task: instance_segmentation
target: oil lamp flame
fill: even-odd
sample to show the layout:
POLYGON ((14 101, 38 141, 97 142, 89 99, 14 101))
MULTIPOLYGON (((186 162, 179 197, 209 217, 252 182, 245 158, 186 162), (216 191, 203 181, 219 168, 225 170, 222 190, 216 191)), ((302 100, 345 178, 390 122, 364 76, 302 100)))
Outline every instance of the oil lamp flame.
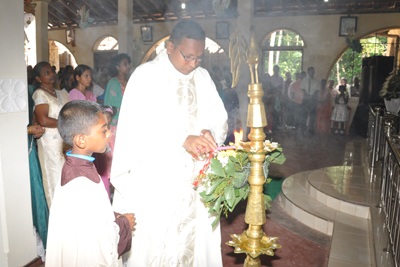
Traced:
POLYGON ((236 131, 234 132, 235 140, 235 145, 236 147, 240 146, 240 142, 244 141, 243 140, 243 130, 241 129, 239 133, 236 131))

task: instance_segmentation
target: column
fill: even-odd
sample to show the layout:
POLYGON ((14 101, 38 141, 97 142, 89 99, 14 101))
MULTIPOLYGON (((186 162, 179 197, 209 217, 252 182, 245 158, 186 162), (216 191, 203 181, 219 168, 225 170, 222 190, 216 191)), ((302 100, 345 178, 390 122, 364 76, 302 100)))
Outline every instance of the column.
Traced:
MULTIPOLYGON (((246 125, 247 119, 247 111, 249 102, 249 98, 247 94, 248 90, 248 86, 251 81, 249 67, 248 63, 242 63, 240 70, 240 75, 238 83, 235 89, 238 95, 240 112, 243 132, 244 132, 243 140, 246 141, 248 140, 248 133, 249 129, 246 125)), ((254 4, 254 0, 238 0, 238 13, 240 14, 237 19, 237 27, 242 33, 248 45, 250 44, 250 28, 253 24, 254 4)))
POLYGON ((133 57, 133 0, 118 0, 118 34, 119 54, 125 53, 131 57, 132 63, 136 60, 133 57))
POLYGON ((36 11, 35 15, 36 23, 36 44, 37 62, 45 61, 49 62, 49 57, 48 34, 48 5, 51 0, 35 0, 36 5, 35 9, 36 11))
POLYGON ((33 232, 28 154, 27 127, 29 115, 27 105, 27 75, 24 57, 23 6, 21 1, 0 0, 0 26, 0 35, 8 38, 0 43, 0 58, 5 64, 0 64, 0 123, 1 127, 0 136, 0 267, 24 266, 37 257, 36 242, 33 232))

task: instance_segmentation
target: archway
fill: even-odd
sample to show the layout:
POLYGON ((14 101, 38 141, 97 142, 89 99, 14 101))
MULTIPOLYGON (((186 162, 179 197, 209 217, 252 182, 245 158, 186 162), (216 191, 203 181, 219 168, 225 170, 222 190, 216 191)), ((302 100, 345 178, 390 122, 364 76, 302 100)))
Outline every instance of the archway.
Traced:
POLYGON ((261 44, 261 47, 263 51, 263 55, 264 73, 269 73, 271 76, 273 73, 273 66, 277 64, 280 68, 281 75, 288 72, 292 74, 292 77, 296 72, 300 72, 302 70, 303 58, 303 51, 305 44, 302 37, 297 33, 291 30, 285 29, 278 29, 268 34, 263 40, 261 44))
POLYGON ((59 71, 61 67, 62 68, 68 65, 72 65, 74 68, 78 65, 74 56, 68 48, 60 42, 52 40, 49 40, 49 61, 50 65, 55 66, 56 66, 56 71, 59 71))
POLYGON ((103 36, 96 41, 93 48, 94 70, 98 71, 103 67, 108 67, 108 65, 112 58, 118 54, 119 45, 118 44, 118 40, 112 36, 103 36))
POLYGON ((400 28, 395 29, 387 29, 374 32, 366 35, 360 38, 360 42, 363 47, 362 53, 358 53, 347 47, 338 57, 336 61, 332 66, 328 77, 336 82, 335 83, 339 84, 342 77, 345 77, 350 84, 354 77, 361 77, 363 59, 374 56, 384 56, 386 57, 393 56, 395 61, 394 68, 400 64, 398 62, 399 58, 398 53, 400 33, 400 28))
MULTIPOLYGON (((224 66, 230 66, 230 63, 228 55, 224 50, 218 43, 207 37, 206 42, 204 56, 205 54, 205 60, 201 64, 202 67, 207 69, 207 70, 211 71, 212 67, 215 66, 223 67, 224 66)), ((168 41, 170 36, 166 36, 154 44, 148 51, 141 62, 141 64, 152 60, 157 56, 162 49, 166 48, 167 41, 168 41)))

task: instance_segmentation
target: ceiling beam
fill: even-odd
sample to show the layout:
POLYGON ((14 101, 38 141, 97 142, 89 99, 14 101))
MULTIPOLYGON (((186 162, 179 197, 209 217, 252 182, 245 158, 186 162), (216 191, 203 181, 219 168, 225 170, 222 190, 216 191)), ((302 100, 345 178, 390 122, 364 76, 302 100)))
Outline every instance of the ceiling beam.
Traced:
POLYGON ((208 17, 208 15, 206 11, 206 10, 202 4, 200 4, 198 0, 195 0, 196 3, 199 8, 203 13, 205 16, 206 17, 208 17))
POLYGON ((142 8, 144 12, 148 14, 155 22, 156 20, 156 19, 152 13, 142 4, 140 0, 135 0, 136 3, 142 8))
MULTIPOLYGON (((136 16, 134 15, 138 16, 140 21, 144 21, 143 17, 139 14, 133 9, 133 15, 136 16)), ((115 4, 112 0, 108 0, 108 3, 109 1, 116 10, 118 14, 118 6, 116 5, 115 4)), ((133 21, 133 18, 132 19, 133 21)))
POLYGON ((115 13, 110 12, 109 9, 104 6, 101 2, 102 1, 95 0, 102 8, 103 9, 111 16, 109 17, 116 18, 118 17, 116 16, 115 13))
MULTIPOLYGON (((50 2, 50 7, 57 11, 57 13, 58 13, 60 14, 68 20, 71 19, 67 16, 54 5, 50 2)), ((60 16, 55 16, 58 17, 60 16)))
MULTIPOLYGON (((63 22, 61 21, 60 20, 55 14, 50 11, 52 10, 48 10, 48 13, 55 18, 55 20, 59 22, 59 25, 56 26, 61 26, 63 22)), ((53 22, 54 22, 54 20, 52 20, 53 22)), ((55 23, 53 23, 51 23, 53 24, 55 23)))
POLYGON ((59 4, 60 3, 65 7, 73 14, 76 16, 77 16, 77 10, 73 10, 69 5, 65 4, 63 0, 58 0, 59 4))
POLYGON ((181 17, 178 11, 169 3, 165 0, 163 0, 166 5, 168 9, 168 11, 170 11, 175 14, 178 19, 181 18, 181 17))
POLYGON ((162 14, 163 12, 162 8, 158 5, 159 4, 154 1, 155 0, 150 0, 150 1, 155 8, 162 14))

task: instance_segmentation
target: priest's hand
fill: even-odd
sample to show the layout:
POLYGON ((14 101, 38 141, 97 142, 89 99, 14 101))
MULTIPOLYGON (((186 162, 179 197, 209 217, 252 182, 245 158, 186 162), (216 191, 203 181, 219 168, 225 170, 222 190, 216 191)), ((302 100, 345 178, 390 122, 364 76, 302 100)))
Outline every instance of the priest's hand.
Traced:
POLYGON ((213 150, 215 150, 217 146, 215 141, 212 135, 210 130, 207 130, 203 129, 200 134, 202 136, 203 136, 209 141, 213 144, 214 144, 215 147, 213 147, 213 150))
POLYGON ((134 228, 135 224, 136 226, 135 218, 133 213, 125 213, 127 214, 122 214, 122 216, 124 216, 128 219, 130 226, 130 227, 133 232, 134 228))
POLYGON ((211 133, 206 133, 203 135, 197 136, 193 135, 189 135, 186 139, 183 145, 184 148, 188 151, 192 153, 197 157, 202 156, 208 156, 210 152, 215 151, 217 146, 213 139, 211 135, 211 133), (210 136, 207 135, 209 134, 210 136))

